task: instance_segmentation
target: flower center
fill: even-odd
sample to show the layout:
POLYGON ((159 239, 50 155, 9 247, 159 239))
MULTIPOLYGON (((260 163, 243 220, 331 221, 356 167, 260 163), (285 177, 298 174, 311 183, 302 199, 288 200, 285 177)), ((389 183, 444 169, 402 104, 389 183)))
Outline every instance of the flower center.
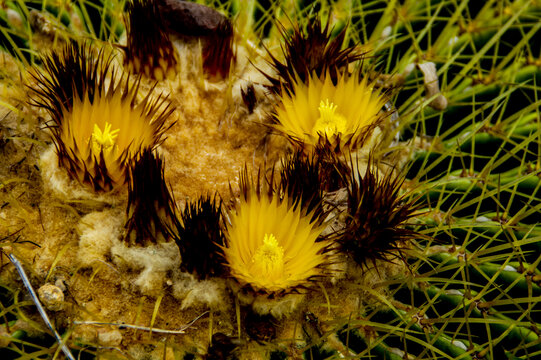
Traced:
POLYGON ((284 250, 282 246, 281 247, 273 234, 265 234, 262 245, 258 247, 252 259, 256 271, 258 271, 260 276, 270 279, 277 279, 282 277, 284 264, 284 250))
POLYGON ((320 118, 318 118, 314 126, 313 131, 314 134, 324 135, 330 137, 345 132, 347 122, 345 117, 339 114, 336 114, 337 105, 329 101, 327 98, 326 101, 321 101, 318 109, 320 113, 320 118))
POLYGON ((105 155, 112 150, 114 146, 117 137, 120 130, 118 129, 111 131, 111 124, 106 122, 103 132, 98 125, 94 124, 93 132, 91 136, 92 144, 92 149, 95 154, 100 154, 101 150, 105 155))

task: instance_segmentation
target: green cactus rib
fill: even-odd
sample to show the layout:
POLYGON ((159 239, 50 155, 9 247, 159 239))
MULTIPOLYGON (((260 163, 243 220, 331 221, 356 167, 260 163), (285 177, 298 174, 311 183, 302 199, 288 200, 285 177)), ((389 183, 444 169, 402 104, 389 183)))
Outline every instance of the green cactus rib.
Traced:
MULTIPOLYGON (((461 152, 470 153, 478 144, 483 151, 488 145, 490 150, 497 149, 505 143, 515 141, 511 144, 516 146, 521 140, 529 136, 539 130, 539 115, 535 111, 526 115, 520 115, 520 117, 512 116, 508 117, 504 123, 500 123, 493 125, 485 121, 473 124, 462 130, 460 135, 454 137, 450 140, 441 143, 439 147, 441 148, 440 152, 443 153, 447 150, 452 150, 456 149, 461 152)), ((540 103, 533 103, 528 107, 534 110, 540 103)), ((424 152, 420 151, 417 155, 418 156, 424 152)))
MULTIPOLYGON (((541 343, 539 337, 539 326, 532 328, 532 321, 521 321, 525 313, 518 319, 514 319, 503 314, 479 297, 477 292, 471 290, 468 296, 458 290, 445 290, 433 285, 425 287, 414 287, 413 294, 408 290, 397 291, 394 296, 408 304, 413 300, 418 305, 423 313, 429 313, 434 317, 426 321, 436 328, 441 323, 447 333, 453 333, 452 338, 464 336, 460 331, 461 324, 467 323, 470 328, 469 332, 475 343, 477 348, 482 348, 490 344, 492 346, 499 345, 509 349, 515 347, 519 344, 523 344, 530 354, 541 350, 541 343), (490 332, 485 328, 488 324, 490 332), (498 337, 498 343, 493 342, 498 337)), ((535 301, 535 297, 529 300, 535 301)))
POLYGON ((331 350, 327 349, 323 346, 311 346, 303 353, 303 357, 308 360, 309 359, 322 359, 335 358, 339 356, 337 351, 335 350, 331 350))
MULTIPOLYGON (((472 77, 468 77, 457 83, 453 87, 447 86, 445 94, 449 100, 449 105, 444 111, 427 107, 417 108, 417 113, 422 114, 423 130, 426 135, 438 136, 444 139, 454 138, 460 131, 469 127, 482 124, 487 124, 488 120, 495 119, 491 122, 496 124, 503 120, 507 121, 516 113, 523 113, 523 108, 531 107, 534 113, 537 107, 531 104, 539 100, 539 91, 537 85, 541 79, 541 72, 538 66, 532 65, 527 65, 521 57, 515 59, 515 63, 500 71, 484 84, 472 77), (505 106, 501 104, 513 104, 513 106, 505 106)), ((413 104, 415 94, 421 94, 423 90, 422 85, 419 81, 420 72, 412 72, 405 80, 405 95, 399 96, 400 100, 407 96, 407 101, 399 100, 397 105, 401 113, 407 111, 413 104)))
POLYGON ((434 357, 452 359, 472 359, 478 345, 469 349, 463 341, 455 339, 436 329, 434 325, 429 325, 430 321, 415 310, 407 311, 398 309, 377 311, 369 315, 366 320, 359 320, 351 323, 341 331, 339 336, 340 340, 359 355, 374 355, 378 358, 391 358, 402 359, 404 351, 421 357, 429 354, 434 357), (359 331, 361 325, 377 332, 379 336, 370 340, 359 331))
MULTIPOLYGON (((388 72, 405 66, 409 58, 423 54, 423 49, 429 48, 432 54, 451 56, 455 53, 457 60, 450 67, 450 72, 458 75, 451 84, 451 88, 455 86, 471 68, 482 69, 491 69, 497 59, 502 58, 499 66, 504 67, 508 65, 521 47, 503 43, 500 39, 522 39, 519 43, 522 47, 535 45, 533 38, 539 31, 539 24, 532 20, 538 17, 538 10, 527 1, 515 1, 512 13, 502 13, 503 6, 494 6, 494 2, 477 3, 473 1, 450 2, 444 1, 406 1, 402 3, 393 2, 379 6, 388 5, 386 9, 375 13, 370 19, 373 23, 378 22, 377 27, 369 27, 368 31, 373 30, 369 37, 362 32, 366 26, 359 29, 363 36, 359 40, 376 40, 386 27, 392 27, 391 41, 384 43, 379 50, 385 58, 383 71, 388 72), (389 14, 388 9, 396 10, 389 14)), ((367 7, 377 8, 377 4, 367 7)))
POLYGON ((533 281, 531 277, 526 273, 522 273, 510 265, 493 263, 485 261, 482 257, 476 257, 471 254, 465 253, 456 255, 442 252, 430 256, 429 258, 437 263, 439 267, 455 269, 460 262, 464 257, 468 258, 467 265, 467 270, 470 277, 470 281, 481 286, 486 286, 483 284, 497 284, 501 289, 505 289, 506 293, 513 295, 513 291, 526 297, 530 296, 541 301, 541 287, 533 281))
MULTIPOLYGON (((455 112, 462 115, 462 120, 452 116, 453 111, 452 106, 442 114, 432 118, 437 122, 450 124, 447 129, 443 129, 444 124, 434 131, 440 134, 424 149, 416 151, 409 167, 408 178, 416 178, 422 180, 433 180, 444 175, 449 171, 460 169, 483 172, 500 173, 523 166, 526 162, 537 162, 539 158, 539 132, 541 126, 537 110, 541 104, 540 100, 536 100, 514 111, 508 110, 517 108, 509 106, 523 91, 530 92, 523 84, 498 93, 494 93, 494 98, 488 102, 475 100, 477 92, 473 90, 470 99, 455 112), (508 114, 501 120, 505 108, 508 114)), ((541 98, 541 92, 535 91, 530 94, 533 98, 541 98)), ((425 129, 431 120, 425 118, 422 124, 425 129)), ((541 73, 537 69, 534 76, 539 76, 541 82, 541 73)))
POLYGON ((29 61, 31 57, 29 51, 30 48, 28 36, 20 31, 12 28, 8 21, 7 14, 4 10, 0 8, 0 49, 3 49, 16 58, 23 61, 29 61))
POLYGON ((115 2, 108 0, 77 0, 75 3, 80 16, 84 21, 84 23, 89 33, 93 34, 97 38, 103 40, 110 40, 115 41, 119 39, 125 29, 120 20, 113 15, 113 10, 112 8, 115 2))
POLYGON ((22 11, 22 13, 26 13, 30 10, 34 10, 46 12, 50 14, 55 18, 60 21, 60 23, 67 27, 71 25, 71 18, 67 10, 63 7, 56 6, 50 2, 44 2, 40 0, 28 0, 23 3, 20 1, 9 1, 12 3, 22 11), (26 9, 23 8, 26 7, 26 9))
MULTIPOLYGON (((404 303, 419 307, 432 318, 442 318, 437 322, 448 324, 447 320, 460 314, 460 317, 472 317, 480 319, 486 314, 510 324, 515 323, 517 318, 525 316, 521 313, 505 315, 497 309, 506 301, 487 301, 483 298, 479 297, 479 292, 472 290, 468 290, 465 296, 465 289, 449 289, 449 286, 442 284, 447 287, 446 289, 433 285, 427 285, 424 281, 419 281, 419 283, 411 289, 403 288, 398 288, 394 294, 396 299, 404 303)), ((529 341, 537 341, 538 337, 531 335, 529 341)), ((438 282, 436 278, 430 280, 427 276, 426 281, 438 282)), ((534 300, 539 297, 533 297, 532 300, 534 300)), ((532 326, 526 322, 527 326, 532 326)))
POLYGON ((441 211, 449 211, 450 216, 464 216, 475 211, 480 214, 488 213, 499 213, 501 216, 493 217, 513 223, 535 224, 540 222, 539 210, 541 206, 539 198, 541 194, 541 180, 537 174, 528 174, 520 176, 492 176, 484 177, 478 174, 464 175, 458 171, 432 183, 431 189, 427 191, 424 197, 431 206, 441 211))
POLYGON ((533 192, 539 190, 539 172, 522 174, 520 170, 516 168, 505 173, 484 175, 479 173, 468 174, 465 170, 456 170, 451 172, 443 178, 435 181, 430 184, 433 186, 438 186, 438 190, 434 191, 439 194, 441 192, 439 187, 445 187, 448 192, 452 192, 471 191, 474 187, 483 188, 487 190, 495 190, 502 192, 510 188, 517 189, 513 192, 528 197, 537 198, 534 193, 532 197, 533 192))
POLYGON ((517 224, 507 224, 497 220, 502 216, 497 213, 487 213, 473 218, 459 218, 451 217, 446 220, 447 224, 443 226, 432 217, 425 217, 418 219, 424 232, 439 227, 438 233, 433 235, 446 243, 453 243, 458 246, 462 246, 467 251, 482 255, 500 256, 504 259, 510 256, 510 249, 517 248, 516 258, 522 262, 510 261, 509 264, 521 272, 526 270, 535 274, 541 269, 538 259, 541 252, 541 232, 535 225, 517 224))
POLYGON ((395 352, 383 341, 376 341, 374 345, 369 341, 361 334, 356 326, 348 326, 338 332, 340 341, 357 355, 363 355, 372 357, 378 359, 400 360, 404 358, 395 352))

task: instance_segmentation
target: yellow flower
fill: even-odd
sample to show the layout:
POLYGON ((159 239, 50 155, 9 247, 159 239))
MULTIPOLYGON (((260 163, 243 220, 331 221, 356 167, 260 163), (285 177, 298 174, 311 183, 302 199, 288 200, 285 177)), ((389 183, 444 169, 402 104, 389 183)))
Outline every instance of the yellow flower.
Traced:
POLYGON ((43 58, 44 71, 33 75, 37 83, 32 93, 32 103, 47 110, 53 119, 49 124, 60 165, 64 167, 72 178, 90 185, 97 191, 110 190, 116 186, 125 184, 128 164, 132 160, 136 160, 144 149, 153 148, 161 142, 165 128, 164 123, 174 109, 162 98, 152 99, 149 92, 137 105, 139 81, 132 85, 126 77, 119 80, 112 79, 107 75, 115 73, 111 64, 112 58, 104 56, 103 51, 95 52, 88 46, 70 43, 60 52, 55 52, 43 58))
POLYGON ((379 90, 375 90, 366 77, 359 81, 357 75, 339 75, 335 86, 329 74, 325 74, 321 78, 313 75, 305 82, 298 80, 293 85, 291 91, 283 92, 281 103, 275 111, 274 117, 276 122, 274 127, 294 141, 306 144, 313 145, 328 141, 331 145, 337 145, 341 148, 345 147, 354 148, 362 146, 372 132, 373 128, 381 122, 385 114, 381 112, 386 100, 379 90))
POLYGON ((242 198, 235 212, 230 214, 230 222, 226 232, 226 245, 224 249, 224 254, 232 275, 243 285, 249 285, 257 291, 272 292, 283 292, 306 284, 315 276, 321 275, 321 268, 326 260, 325 249, 329 246, 326 240, 317 241, 324 227, 313 222, 308 214, 297 205, 291 205, 287 198, 280 200, 275 196, 270 198, 266 195, 258 195, 253 192, 242 198))
MULTIPOLYGON (((75 98, 71 109, 64 108, 62 126, 59 132, 59 139, 72 155, 80 161, 84 162, 87 169, 99 167, 105 170, 113 185, 125 183, 127 160, 133 158, 146 148, 153 148, 156 144, 156 126, 153 122, 154 113, 149 113, 146 104, 142 103, 138 106, 133 106, 130 98, 123 95, 119 88, 107 94, 99 94, 91 101, 87 95, 83 99, 75 98)), ((82 182, 86 181, 84 172, 78 172, 76 177, 82 182)))

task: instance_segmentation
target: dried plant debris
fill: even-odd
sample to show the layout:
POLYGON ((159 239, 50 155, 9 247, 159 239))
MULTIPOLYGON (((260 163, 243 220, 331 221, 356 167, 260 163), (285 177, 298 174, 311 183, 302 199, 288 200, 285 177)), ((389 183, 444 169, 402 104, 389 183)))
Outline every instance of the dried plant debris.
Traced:
POLYGON ((223 23, 228 21, 226 17, 210 7, 192 2, 179 0, 157 0, 156 2, 162 14, 165 24, 167 28, 180 34, 190 36, 207 36, 218 30, 223 23))
POLYGON ((311 78, 328 76, 332 82, 336 84, 339 74, 347 72, 349 64, 353 63, 363 58, 364 54, 357 52, 355 47, 348 47, 342 48, 346 34, 347 26, 334 38, 329 27, 330 20, 323 26, 320 18, 316 17, 306 22, 306 29, 302 29, 298 24, 293 30, 293 34, 289 35, 283 25, 280 29, 285 42, 282 48, 283 61, 268 51, 270 59, 269 63, 274 73, 263 73, 270 82, 270 92, 281 96, 284 91, 292 97, 295 93, 295 88, 300 83, 307 83, 311 78))
POLYGON ((344 186, 341 173, 347 169, 347 165, 337 156, 325 148, 320 147, 314 152, 310 154, 306 154, 301 150, 297 150, 292 154, 282 160, 279 174, 279 188, 281 194, 285 194, 291 199, 298 202, 301 207, 306 209, 307 213, 311 214, 316 221, 321 222, 326 217, 326 213, 323 209, 325 195, 329 192, 335 191, 344 186))
POLYGON ((202 40, 202 45, 203 67, 206 73, 212 78, 223 79, 229 76, 230 68, 235 59, 233 47, 233 27, 229 19, 215 10, 205 5, 185 1, 175 0, 158 0, 156 3, 158 4, 168 31, 190 38, 198 38, 202 40))
POLYGON ((255 92, 254 85, 251 83, 247 85, 246 89, 242 88, 241 89, 241 96, 245 105, 246 105, 249 114, 252 114, 254 110, 257 100, 255 92))
POLYGON ((234 353, 237 348, 239 341, 236 339, 223 333, 218 332, 212 335, 212 345, 208 348, 207 353, 204 357, 205 360, 215 360, 230 359, 234 358, 234 353))
POLYGON ((404 177, 394 175, 392 171, 381 174, 371 159, 363 175, 359 167, 352 165, 352 169, 357 169, 344 174, 344 178, 348 185, 348 207, 345 219, 345 228, 337 238, 342 252, 349 255, 356 262, 363 267, 368 267, 369 263, 376 267, 376 260, 390 261, 401 256, 400 249, 407 245, 407 240, 414 238, 422 238, 422 235, 407 227, 408 221, 415 216, 419 206, 412 199, 400 194, 404 177))
POLYGON ((432 99, 429 105, 433 108, 437 110, 443 110, 447 108, 448 102, 444 95, 440 91, 440 87, 435 64, 432 62, 425 62, 416 65, 420 69, 424 76, 425 96, 426 99, 432 99))
POLYGON ((164 178, 164 166, 163 159, 155 155, 153 151, 147 148, 137 160, 133 160, 130 164, 128 187, 128 199, 126 232, 123 240, 128 244, 141 246, 166 242, 172 240, 174 230, 179 227, 176 205, 164 178))
POLYGON ((127 45, 122 47, 125 53, 124 62, 127 66, 130 72, 137 74, 144 74, 148 77, 159 81, 166 78, 171 80, 175 78, 179 61, 177 52, 169 38, 168 30, 164 24, 164 20, 157 2, 152 0, 129 0, 127 7, 127 15, 125 20, 127 27, 127 45))
POLYGON ((312 214, 315 219, 323 219, 323 199, 325 192, 325 186, 320 180, 326 176, 322 172, 321 164, 315 156, 307 157, 301 151, 297 151, 282 162, 279 176, 280 180, 279 187, 282 193, 286 194, 289 198, 297 200, 300 206, 306 209, 307 213, 312 214))
POLYGON ((224 260, 222 254, 221 248, 224 244, 224 235, 222 231, 222 201, 215 196, 211 198, 209 195, 200 197, 198 200, 188 202, 185 207, 179 214, 179 222, 174 232, 174 238, 179 248, 182 261, 181 265, 181 269, 192 274, 199 279, 203 279, 221 276, 225 274, 224 260))
POLYGON ((257 314, 249 308, 242 308, 244 316, 243 322, 245 331, 250 338, 255 341, 262 342, 269 342, 275 339, 277 331, 276 329, 278 322, 273 316, 268 314, 264 315, 257 314))

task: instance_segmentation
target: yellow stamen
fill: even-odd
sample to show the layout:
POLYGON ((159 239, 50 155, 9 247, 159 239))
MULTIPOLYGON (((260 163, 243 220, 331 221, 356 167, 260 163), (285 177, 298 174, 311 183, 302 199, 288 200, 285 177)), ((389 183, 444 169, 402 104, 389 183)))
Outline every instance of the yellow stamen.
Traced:
POLYGON ((98 155, 102 150, 106 154, 112 150, 115 144, 116 139, 120 130, 118 129, 111 131, 111 124, 106 122, 103 132, 97 124, 94 124, 93 132, 91 137, 92 139, 92 149, 94 154, 98 155))
POLYGON ((314 126, 313 131, 314 135, 318 134, 322 136, 324 135, 330 137, 336 135, 340 133, 345 133, 346 129, 347 121, 345 117, 339 114, 336 114, 337 105, 329 101, 327 98, 326 101, 321 101, 318 109, 320 113, 320 118, 316 122, 314 126))
POLYGON ((262 245, 258 247, 252 259, 254 266, 259 273, 261 277, 272 279, 281 278, 283 274, 284 262, 284 250, 273 234, 265 234, 262 245))

